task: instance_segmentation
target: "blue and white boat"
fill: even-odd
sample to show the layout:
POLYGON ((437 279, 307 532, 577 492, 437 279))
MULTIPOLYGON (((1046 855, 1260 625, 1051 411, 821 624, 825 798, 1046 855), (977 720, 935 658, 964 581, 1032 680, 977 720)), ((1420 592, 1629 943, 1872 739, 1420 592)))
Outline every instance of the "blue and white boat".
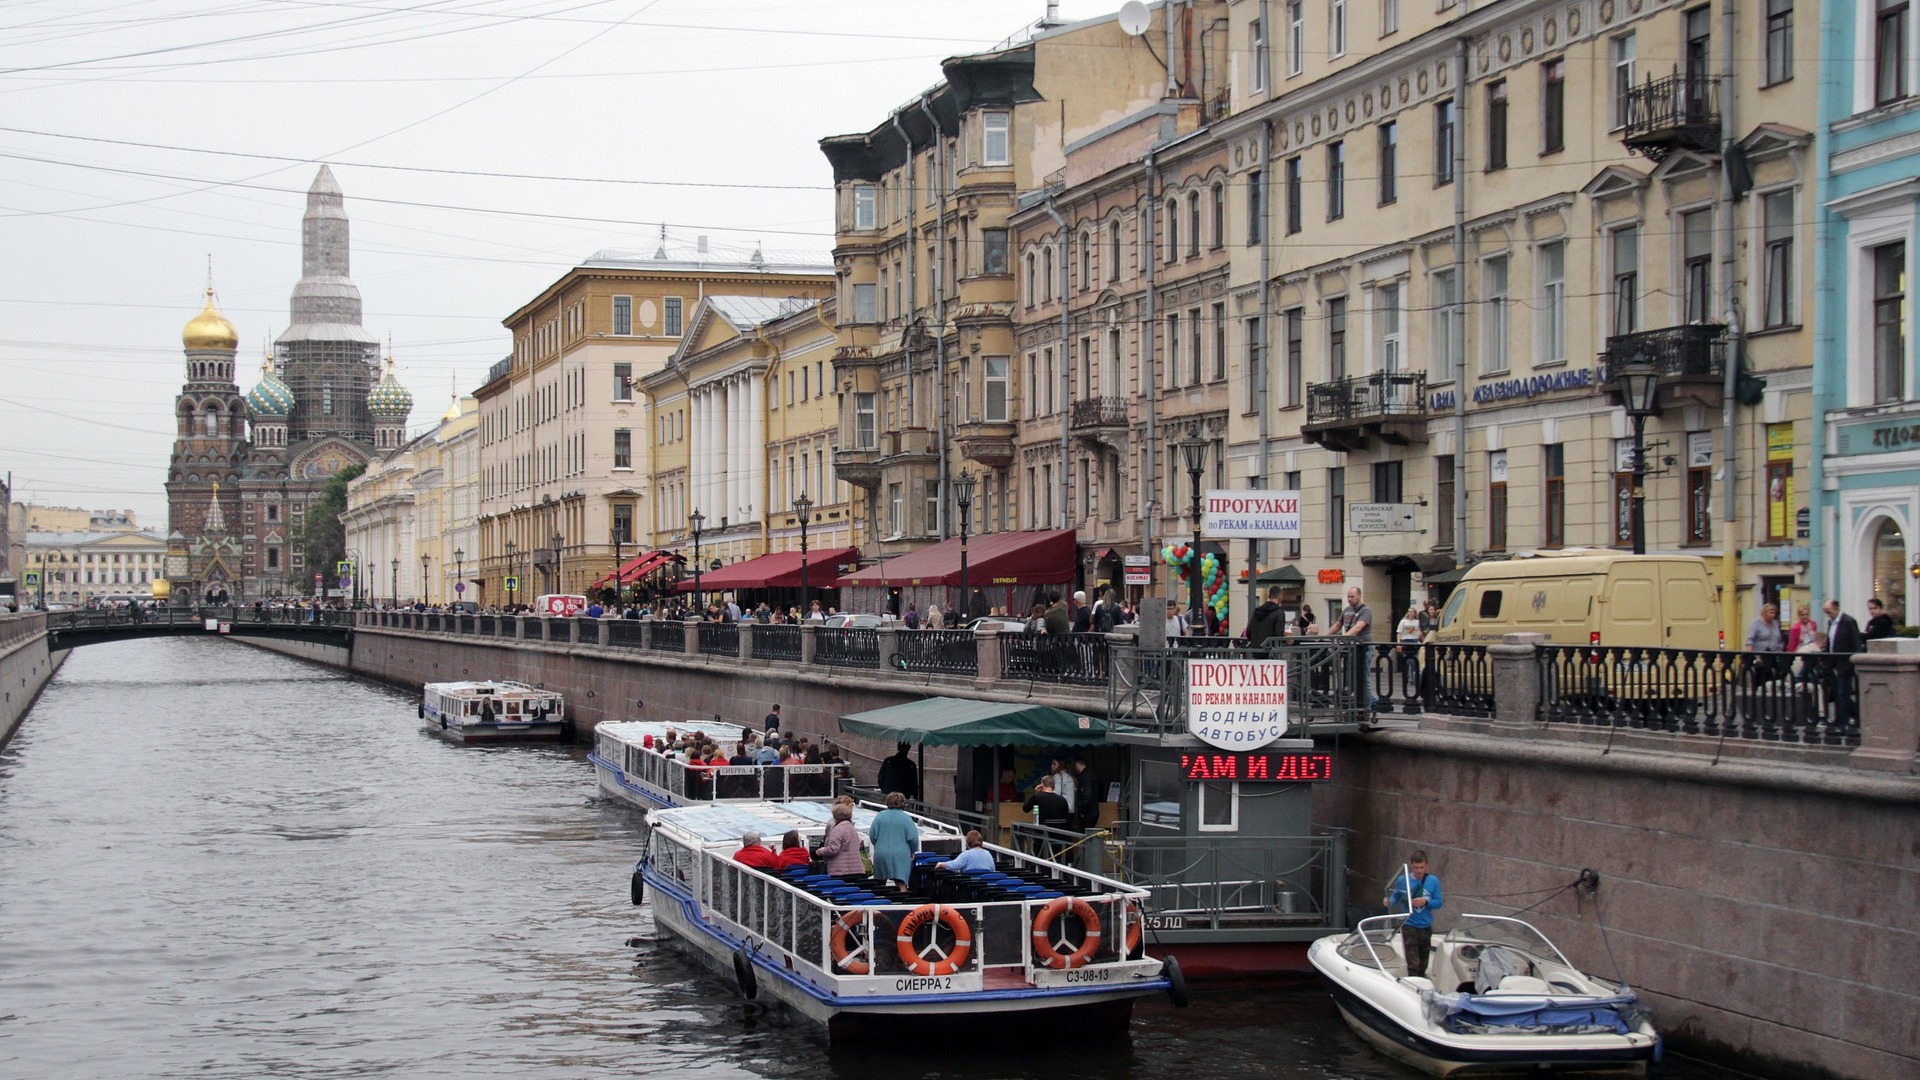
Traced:
POLYGON ((602 793, 648 810, 716 802, 753 802, 768 800, 831 798, 851 775, 848 765, 696 765, 664 752, 674 734, 694 733, 705 737, 729 755, 748 734, 745 728, 721 721, 672 725, 648 721, 607 721, 596 725, 594 747, 590 754, 602 793))
POLYGON ((1309 949, 1308 959, 1327 981, 1341 1013, 1355 1032, 1385 1055, 1439 1077, 1516 1072, 1638 1072, 1659 1059, 1662 1041, 1631 988, 1579 971, 1533 926, 1516 918, 1466 914, 1451 930, 1434 936, 1425 977, 1408 977, 1398 935, 1406 913, 1365 918, 1353 932, 1320 937, 1309 949))
POLYGON ((487 680, 425 683, 419 709, 424 730, 436 736, 460 744, 524 741, 563 740, 572 734, 562 694, 516 682, 487 680))
MULTIPOLYGON (((832 820, 830 803, 759 801, 692 806, 651 812, 650 844, 637 872, 650 894, 655 924, 736 985, 744 997, 777 1003, 837 1040, 910 1038, 959 1024, 968 1038, 1005 1040, 1019 1027, 1053 1038, 1084 1028, 1124 1031, 1136 1000, 1162 992, 1185 1004, 1185 987, 1174 962, 1147 957, 1141 947, 1143 890, 993 845, 994 871, 969 874, 938 868, 965 843, 958 831, 929 820, 918 821, 923 850, 904 889, 861 875, 834 877, 798 865, 781 871, 751 868, 733 858, 750 830, 776 843, 789 830, 816 844, 832 820)), ((865 835, 875 811, 859 806, 853 822, 865 835)))

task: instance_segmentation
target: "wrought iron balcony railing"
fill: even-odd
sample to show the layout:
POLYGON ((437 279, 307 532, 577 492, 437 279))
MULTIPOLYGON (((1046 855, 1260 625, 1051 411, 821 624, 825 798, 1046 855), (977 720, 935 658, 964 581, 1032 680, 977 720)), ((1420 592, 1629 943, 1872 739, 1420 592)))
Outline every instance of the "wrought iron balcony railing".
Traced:
POLYGON ((1107 427, 1125 427, 1129 423, 1127 399, 1118 397, 1093 397, 1073 402, 1070 414, 1070 425, 1073 430, 1107 427))
POLYGON ((1388 417, 1421 418, 1426 414, 1425 373, 1395 371, 1346 378, 1308 385, 1307 424, 1335 424, 1347 421, 1365 421, 1388 417))
POLYGON ((1721 383, 1725 374, 1727 327, 1723 324, 1688 324, 1610 337, 1606 340, 1605 359, 1609 379, 1617 379, 1624 368, 1636 364, 1650 364, 1663 380, 1721 383))
POLYGON ((1677 72, 1663 79, 1648 79, 1639 86, 1629 88, 1625 97, 1623 142, 1631 150, 1658 161, 1675 149, 1714 153, 1720 145, 1720 117, 1717 81, 1707 74, 1677 72))

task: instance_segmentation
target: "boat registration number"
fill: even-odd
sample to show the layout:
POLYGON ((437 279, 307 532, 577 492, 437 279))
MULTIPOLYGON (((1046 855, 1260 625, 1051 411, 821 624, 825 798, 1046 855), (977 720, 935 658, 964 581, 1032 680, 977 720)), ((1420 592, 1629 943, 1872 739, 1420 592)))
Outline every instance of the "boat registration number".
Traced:
POLYGON ((1184 930, 1184 916, 1174 915, 1148 915, 1143 917, 1144 927, 1151 930, 1184 930))
POLYGON ((942 990, 951 990, 953 986, 953 979, 949 976, 944 977, 903 977, 895 980, 895 989, 899 991, 942 990))

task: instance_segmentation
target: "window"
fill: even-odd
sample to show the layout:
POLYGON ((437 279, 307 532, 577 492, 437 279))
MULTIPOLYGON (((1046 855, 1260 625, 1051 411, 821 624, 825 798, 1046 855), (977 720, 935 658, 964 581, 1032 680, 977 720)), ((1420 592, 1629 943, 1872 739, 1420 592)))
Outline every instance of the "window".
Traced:
POLYGON ((613 365, 614 383, 614 401, 631 401, 633 389, 632 368, 631 363, 617 363, 613 365))
POLYGON ((904 535, 904 489, 901 483, 888 484, 888 536, 897 537, 904 535))
POLYGON ((1264 362, 1264 330, 1261 319, 1257 316, 1245 319, 1245 332, 1246 368, 1243 381, 1244 389, 1244 411, 1253 413, 1259 406, 1257 391, 1259 373, 1264 362))
POLYGON ((1041 298, 1043 302, 1050 302, 1054 299, 1055 277, 1055 264, 1053 247, 1049 244, 1042 251, 1041 298))
POLYGON ((1165 349, 1166 353, 1166 366, 1169 388, 1176 388, 1180 386, 1181 363, 1180 352, 1181 343, 1180 328, 1180 316, 1177 312, 1166 315, 1165 349))
POLYGON ((1328 220, 1336 220, 1344 216, 1344 141, 1335 141, 1329 145, 1327 154, 1328 220))
POLYGON ((1081 290, 1089 289, 1093 281, 1092 264, 1092 251, 1093 247, 1092 232, 1084 231, 1080 233, 1078 279, 1081 290))
POLYGON ((1637 310, 1638 290, 1638 226, 1626 226, 1613 231, 1610 236, 1612 251, 1612 275, 1611 298, 1613 306, 1612 335, 1619 336, 1634 333, 1638 326, 1637 310))
POLYGON ((1287 7, 1288 29, 1288 58, 1290 75, 1300 75, 1303 69, 1304 37, 1304 0, 1288 0, 1287 7))
POLYGON ((982 114, 982 164, 989 166, 1005 166, 1010 164, 1010 113, 1003 111, 988 111, 982 114))
POLYGON ((1212 381, 1224 381, 1226 377, 1227 335, 1227 324, 1226 305, 1222 303, 1215 303, 1212 308, 1213 342, 1213 358, 1212 381))
POLYGON ((1108 227, 1108 281, 1118 281, 1120 277, 1122 241, 1120 221, 1116 219, 1108 227))
POLYGON ((1328 531, 1327 555, 1331 557, 1343 556, 1345 547, 1346 509, 1345 474, 1344 466, 1327 469, 1327 483, 1328 489, 1326 526, 1328 531))
POLYGON ((1487 171, 1498 171, 1508 166, 1508 101, 1507 84, 1504 79, 1489 84, 1487 88, 1487 171))
POLYGON ((1170 263, 1179 257, 1179 231, 1178 200, 1169 198, 1165 205, 1165 243, 1164 260, 1170 263))
POLYGON ((1224 183, 1217 182, 1212 185, 1211 218, 1211 247, 1216 250, 1224 247, 1226 243, 1225 223, 1226 219, 1226 189, 1224 183))
POLYGON ((664 336, 675 337, 680 336, 683 331, 683 299, 679 297, 667 297, 663 299, 664 322, 664 336))
POLYGON ((1766 6, 1764 51, 1765 57, 1765 85, 1771 85, 1790 80, 1792 76, 1793 54, 1793 0, 1767 0, 1766 6))
POLYGON ((1347 353, 1347 300, 1344 296, 1328 299, 1326 306, 1328 376, 1330 380, 1341 380, 1348 376, 1347 353))
POLYGON ((1461 352, 1464 338, 1461 333, 1463 314, 1460 284, 1453 269, 1449 268, 1433 272, 1429 279, 1429 300, 1432 316, 1432 331, 1430 377, 1438 381, 1451 380, 1462 373, 1461 352))
POLYGON ((1045 400, 1045 410, 1043 415, 1052 415, 1058 411, 1060 404, 1057 400, 1058 380, 1053 348, 1049 347, 1042 350, 1042 365, 1045 382, 1044 390, 1045 400))
POLYGON ((876 202, 876 191, 872 185, 858 185, 853 188, 853 228, 857 230, 869 230, 875 228, 877 223, 876 202))
POLYGON ((1504 551, 1507 547, 1507 481, 1508 473, 1507 452, 1503 450, 1489 451, 1488 534, 1487 551, 1504 551))
POLYGON ((1189 354, 1191 369, 1191 377, 1189 385, 1200 385, 1203 381, 1204 358, 1203 353, 1203 336, 1204 330, 1201 309, 1193 308, 1188 311, 1189 354))
POLYGON ((1793 423, 1768 424, 1766 431, 1767 462, 1766 467, 1767 528, 1766 539, 1775 543, 1792 540, 1795 532, 1793 458, 1794 442, 1793 423))
POLYGON ((1435 157, 1434 162, 1435 186, 1442 186, 1452 183, 1454 175, 1455 132, 1454 103, 1451 98, 1437 103, 1434 107, 1435 138, 1434 145, 1435 157))
POLYGON ((1381 10, 1380 23, 1382 36, 1390 35, 1397 32, 1399 28, 1399 0, 1381 0, 1381 10))
POLYGON ((1454 457, 1450 455, 1440 455, 1435 458, 1436 492, 1435 507, 1436 547, 1450 548, 1455 545, 1455 475, 1454 457))
POLYGON ((1001 228, 981 229, 981 239, 983 255, 983 273, 1003 275, 1009 273, 1008 256, 1008 230, 1001 228))
POLYGON ((631 429, 614 429, 613 434, 614 469, 630 469, 632 465, 631 442, 631 429))
POLYGON ((1248 203, 1247 244, 1251 246, 1260 243, 1263 231, 1264 217, 1263 189, 1262 185, 1263 175, 1259 170, 1248 173, 1248 203))
POLYGON ((1877 0, 1875 30, 1875 104, 1885 104, 1907 96, 1907 49, 1909 6, 1908 0, 1877 0))
POLYGON ((1791 325, 1794 320, 1794 194, 1791 190, 1768 193, 1761 198, 1764 245, 1763 259, 1764 297, 1763 325, 1770 328, 1791 325))
POLYGON ((1905 396, 1906 343, 1904 334, 1905 310, 1904 280, 1906 265, 1906 244, 1902 242, 1874 248, 1871 253, 1873 280, 1873 335, 1874 403, 1900 402, 1905 396))
POLYGON ((854 449, 874 449, 877 445, 877 419, 876 396, 873 392, 853 394, 854 422, 853 437, 854 449))
POLYGON ((852 285, 853 295, 853 323, 875 323, 878 317, 877 304, 877 286, 871 283, 857 284, 852 285))
POLYGON ((1379 180, 1379 203, 1384 206, 1397 201, 1397 122, 1385 122, 1379 128, 1378 162, 1379 180))
POLYGON ((1537 354, 1536 365, 1564 362, 1567 313, 1565 283, 1565 241, 1556 241, 1542 245, 1537 249, 1536 268, 1539 294, 1536 349, 1537 354))
POLYGON ((1713 77, 1711 67, 1711 37, 1712 13, 1708 6, 1702 5, 1684 13, 1684 32, 1682 73, 1685 80, 1685 107, 1689 121, 1705 120, 1706 88, 1713 77))
POLYGON ((1253 92, 1263 92, 1266 88, 1268 60, 1268 49, 1264 28, 1261 20, 1256 18, 1249 22, 1249 45, 1251 68, 1249 83, 1253 92))
POLYGON ((1703 323, 1711 320, 1713 309, 1711 270, 1713 253, 1711 211, 1704 209, 1681 214, 1682 250, 1682 281, 1684 304, 1684 323, 1703 323))
POLYGON ((1201 240, 1201 195, 1196 191, 1188 194, 1188 257, 1199 255, 1201 240))
POLYGON ((1036 306, 1038 290, 1037 256, 1031 250, 1025 257, 1025 307, 1032 308, 1036 306))
POLYGON ((1304 310, 1299 307, 1282 312, 1285 341, 1284 370, 1281 377, 1282 393, 1281 407, 1291 407, 1299 405, 1302 399, 1304 310))
POLYGON ((1372 467, 1372 500, 1377 503, 1398 503, 1402 501, 1403 487, 1403 463, 1399 461, 1376 462, 1372 467))
POLYGON ((623 295, 612 297, 612 334, 622 336, 627 336, 633 333, 632 306, 632 297, 623 295))
POLYGON ((1197 832, 1238 832, 1239 785, 1235 782, 1203 782, 1196 785, 1197 832))
MULTIPOLYGON (((1285 559, 1298 560, 1302 554, 1302 543, 1297 534, 1285 540, 1285 559)), ((1283 474, 1283 490, 1299 493, 1303 474, 1299 471, 1290 471, 1283 474)))
POLYGON ((1301 159, 1298 155, 1287 158, 1284 164, 1286 231, 1289 235, 1300 232, 1303 226, 1303 198, 1301 168, 1301 159))
POLYGON ((616 541, 622 544, 630 544, 634 541, 633 524, 633 506, 628 503, 617 503, 612 506, 613 530, 616 541))
POLYGON ((1629 96, 1634 84, 1637 49, 1634 33, 1628 33, 1612 39, 1610 43, 1610 53, 1612 68, 1612 87, 1611 124, 1614 129, 1625 125, 1628 116, 1629 96))
POLYGON ((1690 545, 1702 545, 1711 543, 1711 501, 1713 446, 1713 434, 1706 431, 1695 431, 1687 434, 1687 463, 1684 517, 1685 521, 1685 544, 1690 545))
POLYGON ((1566 98, 1565 65, 1563 60, 1555 59, 1542 64, 1542 154, 1550 154, 1563 150, 1565 145, 1565 106, 1566 98))
POLYGON ((1329 52, 1332 57, 1340 57, 1348 51, 1348 29, 1346 0, 1330 0, 1329 21, 1329 52))
POLYGON ((1400 371, 1403 365, 1402 352, 1404 333, 1401 296, 1402 288, 1398 283, 1379 285, 1374 292, 1376 370, 1388 372, 1400 371))
POLYGON ((1562 547, 1565 542, 1565 460, 1563 443, 1543 445, 1543 466, 1545 478, 1543 517, 1545 530, 1543 546, 1550 548, 1562 547))
POLYGON ((1482 264, 1482 293, 1480 338, 1482 351, 1481 370, 1483 374, 1506 372, 1509 366, 1508 352, 1510 300, 1509 291, 1509 263, 1507 255, 1489 257, 1482 264))

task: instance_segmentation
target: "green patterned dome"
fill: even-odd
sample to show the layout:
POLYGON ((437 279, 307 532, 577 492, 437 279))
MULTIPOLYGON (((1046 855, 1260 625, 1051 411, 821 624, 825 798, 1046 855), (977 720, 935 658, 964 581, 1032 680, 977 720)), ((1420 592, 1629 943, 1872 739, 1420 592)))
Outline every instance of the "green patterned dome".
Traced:
POLYGON ((413 405, 413 396, 395 377, 393 360, 388 358, 385 374, 368 395, 368 405, 370 412, 376 417, 404 419, 410 412, 413 405))
POLYGON ((247 403, 253 416, 264 419, 281 419, 289 416, 295 403, 294 395, 288 386, 275 374, 271 357, 263 362, 260 381, 247 396, 247 403))

